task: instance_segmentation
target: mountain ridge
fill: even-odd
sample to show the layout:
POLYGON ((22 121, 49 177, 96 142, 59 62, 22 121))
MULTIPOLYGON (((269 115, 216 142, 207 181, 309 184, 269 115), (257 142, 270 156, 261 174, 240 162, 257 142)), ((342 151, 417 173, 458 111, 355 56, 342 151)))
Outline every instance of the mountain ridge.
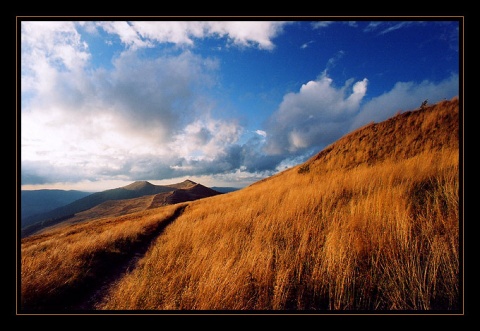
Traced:
MULTIPOLYGON (((125 207, 123 212, 116 211, 122 203, 115 203, 115 201, 133 200, 124 203, 131 206, 134 211, 145 210, 143 200, 134 200, 144 197, 152 196, 148 208, 154 208, 152 204, 155 195, 168 195, 173 193, 178 190, 185 191, 180 198, 157 198, 157 201, 162 201, 163 205, 180 202, 184 199, 190 201, 201 198, 216 195, 222 193, 213 190, 187 179, 183 182, 167 185, 155 185, 147 181, 136 181, 124 186, 99 192, 93 193, 64 206, 62 206, 51 211, 27 218, 28 225, 22 227, 22 237, 30 235, 44 228, 58 224, 70 219, 74 222, 84 220, 97 215, 108 215, 108 210, 116 210, 112 214, 118 216, 129 212, 129 208, 125 207), (88 213, 85 212, 108 202, 108 204, 88 213), (202 191, 203 195, 198 193, 198 187, 203 187, 202 191), (194 188, 192 192, 187 191, 194 188), (77 217, 77 213, 82 215, 77 217)), ((142 199, 148 201, 150 198, 142 199)))
POLYGON ((145 188, 149 189, 156 186, 147 181, 136 181, 132 183, 122 187, 121 188, 128 190, 134 190, 132 191, 140 190, 144 190, 145 188))

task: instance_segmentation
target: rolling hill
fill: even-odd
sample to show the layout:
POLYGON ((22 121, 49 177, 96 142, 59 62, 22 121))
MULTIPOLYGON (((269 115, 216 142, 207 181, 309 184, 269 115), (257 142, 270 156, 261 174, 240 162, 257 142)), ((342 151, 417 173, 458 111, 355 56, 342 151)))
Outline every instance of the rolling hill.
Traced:
POLYGON ((459 101, 455 98, 399 114, 383 122, 369 124, 346 135, 307 161, 235 192, 193 201, 157 207, 120 216, 104 217, 49 230, 21 239, 21 310, 27 312, 55 312, 95 310, 112 311, 253 311, 303 311, 309 313, 332 311, 379 312, 461 312, 462 304, 460 214, 459 101))
POLYGON ((21 190, 21 220, 22 226, 30 225, 26 219, 34 215, 44 213, 67 204, 91 194, 91 192, 86 192, 71 190, 50 190, 44 189, 40 190, 21 190))
MULTIPOLYGON (((169 185, 166 186, 173 188, 174 190, 168 192, 142 196, 138 198, 115 200, 109 200, 87 210, 78 213, 64 221, 60 222, 59 225, 63 226, 88 220, 97 218, 119 216, 168 205, 191 201, 217 195, 221 193, 191 181, 186 181, 182 183, 169 185)), ((129 185, 135 186, 139 184, 137 182, 129 185)))
POLYGON ((63 223, 73 223, 97 217, 112 216, 118 216, 158 206, 194 200, 219 194, 221 193, 189 180, 183 182, 164 186, 154 185, 146 181, 137 181, 123 187, 108 190, 91 194, 68 204, 48 212, 36 215, 27 219, 29 225, 22 228, 22 237, 30 235, 48 227, 63 223))

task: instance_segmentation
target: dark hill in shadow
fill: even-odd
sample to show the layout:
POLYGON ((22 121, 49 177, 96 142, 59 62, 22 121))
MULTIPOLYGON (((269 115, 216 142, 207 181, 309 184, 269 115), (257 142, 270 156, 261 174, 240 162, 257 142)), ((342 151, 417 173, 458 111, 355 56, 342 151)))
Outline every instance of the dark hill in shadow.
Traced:
POLYGON ((22 226, 30 225, 24 221, 32 216, 50 211, 73 202, 77 200, 92 194, 92 192, 88 192, 73 190, 43 189, 38 190, 21 190, 21 220, 22 226))
POLYGON ((101 217, 118 216, 124 215, 130 213, 166 205, 189 201, 216 195, 221 193, 189 180, 180 183, 164 186, 151 184, 147 181, 137 181, 128 185, 118 188, 95 193, 49 212, 37 215, 28 219, 37 221, 22 229, 22 237, 28 236, 48 227, 62 223, 75 223, 89 219, 101 217))

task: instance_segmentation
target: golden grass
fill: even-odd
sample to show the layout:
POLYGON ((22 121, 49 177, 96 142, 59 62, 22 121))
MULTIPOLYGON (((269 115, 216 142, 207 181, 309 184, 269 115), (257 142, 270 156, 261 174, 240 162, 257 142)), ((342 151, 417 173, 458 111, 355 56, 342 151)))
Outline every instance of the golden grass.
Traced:
MULTIPOLYGON (((460 284, 458 102, 455 98, 418 112, 401 114, 388 121, 368 126, 352 133, 326 149, 303 165, 295 167, 236 192, 189 203, 184 212, 162 233, 133 270, 111 286, 106 296, 96 304, 96 309, 109 310, 424 310, 460 310, 460 284)), ((90 254, 102 248, 94 243, 80 255, 67 240, 66 231, 44 237, 22 242, 22 292, 30 295, 31 300, 39 300, 52 288, 82 274, 82 269, 74 264, 88 259, 75 257, 90 254), (55 267, 43 265, 53 257, 56 264, 74 271, 55 276, 55 267), (31 295, 39 287, 47 287, 43 294, 31 295), (57 241, 66 236, 61 246, 57 241), (52 280, 48 287, 42 282, 52 280)), ((172 209, 161 209, 129 215, 132 226, 136 221, 154 224, 164 217, 155 213, 174 213, 172 209)), ((114 242, 129 227, 119 225, 119 231, 111 236, 114 242)), ((78 241, 79 246, 88 238, 84 234, 78 241)))
POLYGON ((64 308, 68 305, 65 301, 76 299, 65 297, 78 295, 83 291, 82 286, 86 286, 87 282, 98 282, 97 277, 108 267, 112 267, 126 251, 154 231, 158 226, 172 215, 179 206, 178 205, 155 209, 142 213, 140 217, 136 213, 120 217, 114 217, 95 220, 50 230, 43 233, 22 239, 21 254, 21 303, 23 309, 58 308, 64 308))
POLYGON ((353 170, 332 172, 326 178, 311 173, 304 175, 291 171, 288 176, 280 176, 266 185, 254 185, 235 194, 212 198, 208 204, 201 202, 191 203, 187 209, 162 236, 137 268, 114 287, 100 309, 211 309, 233 310, 268 309, 447 309, 458 308, 459 291, 458 218, 458 151, 450 150, 436 153, 426 153, 402 162, 386 162, 376 167, 361 166, 353 170), (411 193, 427 182, 432 187, 424 193, 425 197, 418 197, 411 193), (415 211, 419 199, 424 199, 421 212, 415 211))

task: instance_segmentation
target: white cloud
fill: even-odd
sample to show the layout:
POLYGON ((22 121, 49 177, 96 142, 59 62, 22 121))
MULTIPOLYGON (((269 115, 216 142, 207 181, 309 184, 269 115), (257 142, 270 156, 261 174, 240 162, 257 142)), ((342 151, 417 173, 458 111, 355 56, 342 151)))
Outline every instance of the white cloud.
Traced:
POLYGON ((312 22, 312 26, 314 29, 318 29, 327 27, 336 22, 334 21, 315 21, 317 22, 312 22))
MULTIPOLYGON (((55 122, 59 128, 50 128, 48 132, 61 131, 63 126, 70 123, 80 130, 85 137, 103 136, 107 132, 119 131, 125 136, 145 137, 154 144, 169 142, 174 134, 195 117, 208 110, 208 103, 203 102, 200 90, 207 88, 213 84, 216 67, 215 61, 199 57, 187 52, 174 56, 159 57, 155 59, 140 59, 135 53, 125 52, 114 61, 114 68, 109 71, 103 70, 79 72, 62 72, 51 66, 46 66, 47 76, 35 76, 38 81, 38 92, 22 109, 26 123, 32 118, 39 117, 34 124, 54 127, 55 122)), ((88 140, 79 136, 81 142, 88 140)))
POLYGON ((263 130, 257 130, 254 132, 263 137, 265 137, 267 136, 267 133, 263 130))
POLYGON ((326 70, 325 68, 324 74, 328 73, 328 71, 335 67, 337 63, 345 54, 346 53, 342 50, 339 50, 336 54, 327 61, 326 70))
POLYGON ((82 40, 80 35, 76 30, 74 22, 52 21, 22 21, 21 26, 22 55, 30 55, 22 62, 22 66, 29 68, 31 63, 30 60, 34 60, 36 56, 46 57, 49 63, 58 67, 63 66, 70 70, 83 66, 90 56, 88 49, 88 45, 82 40))
POLYGON ((317 22, 312 22, 312 27, 315 29, 320 29, 328 27, 333 24, 336 23, 346 24, 347 25, 351 27, 357 27, 358 25, 356 21, 315 21, 317 22))
POLYGON ((205 32, 205 25, 199 22, 178 21, 166 22, 143 22, 135 21, 131 22, 132 28, 136 30, 138 34, 147 39, 155 41, 159 43, 164 43, 168 42, 178 44, 193 45, 192 37, 200 38, 204 36, 205 32))
MULTIPOLYGON (((212 119, 196 122, 196 118, 204 118, 210 111, 210 103, 202 92, 215 84, 215 77, 218 64, 215 60, 201 57, 186 51, 174 56, 167 55, 154 58, 139 58, 139 54, 131 50, 123 52, 114 59, 112 70, 87 68, 89 56, 87 48, 76 31, 74 24, 25 25, 22 30, 22 62, 22 112, 21 131, 22 181, 39 183, 49 181, 67 181, 68 175, 93 181, 107 178, 122 179, 149 174, 171 176, 175 174, 169 166, 192 161, 197 155, 197 161, 217 160, 228 154, 227 148, 237 140, 240 128, 236 123, 212 119), (185 141, 185 146, 198 149, 193 155, 177 153, 181 136, 185 141)), ((140 45, 133 35, 130 39, 124 38, 125 43, 140 45)), ((130 25, 114 26, 117 31, 127 31, 130 25)))
POLYGON ((144 41, 136 30, 133 26, 124 21, 108 21, 104 22, 99 22, 95 24, 101 28, 108 33, 117 35, 120 39, 122 43, 134 49, 139 48, 151 46, 151 45, 148 41, 144 41))
POLYGON ((207 116, 206 118, 198 119, 187 125, 179 134, 175 135, 172 143, 168 145, 169 150, 179 158, 183 158, 187 161, 212 161, 226 154, 228 147, 235 144, 238 140, 242 132, 242 128, 234 122, 228 122, 223 120, 213 119, 207 116))
POLYGON ((380 122, 389 118, 399 111, 417 109, 425 99, 432 103, 458 96, 459 78, 457 74, 453 74, 448 78, 439 82, 433 82, 426 80, 420 83, 410 82, 399 82, 389 91, 364 103, 368 82, 366 78, 354 83, 352 79, 346 81, 343 87, 334 87, 333 80, 324 73, 319 79, 304 84, 298 92, 286 94, 278 109, 269 118, 266 132, 268 133, 264 150, 268 155, 282 155, 284 159, 288 156, 297 156, 312 149, 316 152, 338 139, 345 134, 372 121, 380 122))
POLYGON ((158 142, 167 140, 185 125, 191 122, 191 118, 200 115, 203 111, 208 111, 202 103, 201 91, 215 84, 215 74, 217 67, 216 61, 196 56, 189 52, 184 52, 177 56, 165 56, 152 59, 139 58, 136 53, 123 53, 114 63, 115 70, 102 79, 103 83, 102 89, 103 93, 101 97, 105 107, 111 107, 125 118, 126 124, 138 131, 153 132, 157 137, 150 137, 158 142))
POLYGON ((371 21, 373 22, 369 22, 369 23, 364 29, 365 32, 367 32, 375 30, 380 26, 384 24, 384 22, 380 21, 371 21))
POLYGON ((295 153, 308 147, 322 145, 340 137, 347 128, 345 124, 349 119, 359 108, 362 100, 366 93, 368 80, 366 78, 352 85, 353 80, 348 80, 343 87, 338 88, 333 85, 333 80, 324 74, 319 79, 303 84, 298 93, 290 93, 284 96, 283 100, 279 107, 271 116, 268 123, 268 137, 265 151, 269 154, 295 153))
POLYGON ((371 100, 363 106, 361 110, 353 120, 351 128, 352 130, 373 121, 379 122, 387 119, 399 111, 411 110, 419 107, 423 101, 428 99, 429 103, 434 103, 446 99, 450 99, 459 94, 459 78, 457 74, 453 74, 449 77, 439 82, 433 82, 426 80, 420 83, 410 82, 399 82, 389 91, 371 100))
POLYGON ((380 32, 380 34, 384 34, 400 29, 410 25, 415 22, 401 22, 392 25, 385 29, 380 32))
POLYGON ((370 23, 364 28, 364 32, 370 32, 380 30, 378 34, 382 35, 397 30, 412 26, 413 25, 424 25, 425 23, 426 22, 418 21, 403 21, 399 22, 393 21, 374 21, 370 23))
POLYGON ((186 46, 193 46, 195 38, 204 38, 209 37, 226 38, 233 44, 237 46, 248 47, 256 47, 269 50, 274 48, 273 39, 282 32, 282 27, 289 22, 265 21, 160 21, 156 22, 150 21, 140 21, 120 22, 112 21, 114 22, 100 22, 96 25, 108 33, 118 35, 120 39, 124 44, 133 48, 149 47, 157 43, 171 43, 186 46))
POLYGON ((88 46, 81 38, 77 31, 73 22, 69 22, 55 21, 51 22, 45 21, 22 21, 21 26, 21 66, 22 92, 27 93, 41 94, 47 92, 51 88, 58 73, 63 72, 77 72, 84 67, 90 58, 88 46))
POLYGON ((309 47, 310 43, 311 44, 315 42, 312 40, 310 41, 309 41, 301 45, 301 49, 305 49, 309 47))
POLYGON ((257 46, 261 49, 273 49, 274 45, 271 40, 281 32, 283 27, 288 22, 281 22, 269 21, 265 22, 257 21, 240 21, 236 22, 208 22, 209 32, 212 34, 217 34, 221 36, 226 36, 233 41, 234 44, 242 46, 257 46))

